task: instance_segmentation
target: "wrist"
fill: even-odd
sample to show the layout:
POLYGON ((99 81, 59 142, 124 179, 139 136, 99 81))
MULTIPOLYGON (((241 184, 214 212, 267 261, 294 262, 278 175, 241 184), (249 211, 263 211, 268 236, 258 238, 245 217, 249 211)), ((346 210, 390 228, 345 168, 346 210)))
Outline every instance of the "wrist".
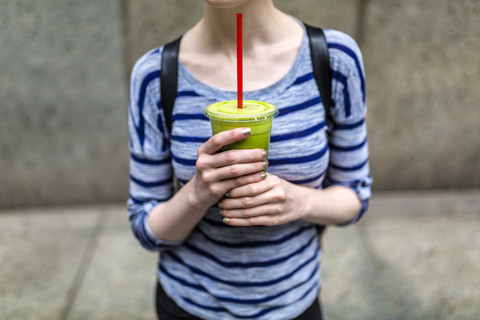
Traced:
POLYGON ((305 200, 301 204, 301 211, 302 219, 308 221, 312 222, 318 219, 318 212, 322 212, 324 206, 324 197, 323 192, 319 192, 319 190, 311 188, 305 187, 305 190, 302 191, 300 199, 302 198, 305 200))
POLYGON ((195 187, 195 178, 194 178, 188 182, 183 188, 186 192, 186 198, 187 206, 192 209, 196 211, 205 211, 211 206, 205 203, 205 202, 200 195, 200 193, 195 187))
POLYGON ((337 213, 335 211, 334 206, 332 206, 332 201, 335 201, 329 191, 325 189, 307 188, 309 190, 304 192, 306 201, 305 202, 304 220, 308 221, 315 224, 324 225, 335 224, 336 217, 337 213))

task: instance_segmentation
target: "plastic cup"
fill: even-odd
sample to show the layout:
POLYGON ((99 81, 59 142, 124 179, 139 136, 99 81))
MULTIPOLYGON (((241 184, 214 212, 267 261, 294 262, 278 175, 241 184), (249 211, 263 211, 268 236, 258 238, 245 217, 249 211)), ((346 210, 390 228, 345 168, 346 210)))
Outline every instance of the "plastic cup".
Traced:
POLYGON ((223 131, 229 130, 240 127, 246 127, 250 128, 252 132, 250 136, 240 141, 231 144, 224 147, 223 150, 238 149, 261 149, 268 150, 269 146, 270 136, 273 118, 278 114, 278 108, 274 105, 266 102, 250 100, 243 100, 243 108, 237 108, 237 100, 219 102, 208 105, 205 110, 205 115, 210 119, 213 135, 223 131))

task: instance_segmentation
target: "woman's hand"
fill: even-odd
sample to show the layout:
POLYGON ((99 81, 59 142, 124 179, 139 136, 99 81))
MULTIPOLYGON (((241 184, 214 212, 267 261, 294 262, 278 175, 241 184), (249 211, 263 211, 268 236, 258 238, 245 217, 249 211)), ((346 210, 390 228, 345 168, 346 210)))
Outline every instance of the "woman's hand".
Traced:
POLYGON ((190 191, 188 199, 194 206, 205 209, 215 204, 230 190, 244 185, 258 182, 265 178, 265 174, 262 170, 268 165, 267 159, 267 152, 261 149, 237 150, 231 150, 219 152, 223 147, 234 142, 244 139, 251 134, 250 128, 238 128, 232 130, 221 132, 215 135, 202 145, 200 147, 197 152, 198 156, 196 163, 196 173, 194 177, 191 181, 190 191))
POLYGON ((348 223, 354 219, 361 208, 361 203, 355 192, 348 187, 340 186, 332 186, 325 189, 316 189, 293 184, 272 174, 268 174, 265 180, 233 188, 219 204, 221 212, 224 216, 224 222, 233 226, 248 226, 257 225, 274 226, 302 219, 316 224, 325 225, 348 223))
POLYGON ((230 225, 237 226, 242 226, 263 225, 270 226, 283 224, 303 218, 304 208, 306 199, 303 193, 309 189, 307 188, 295 185, 274 175, 268 174, 265 180, 237 187, 231 190, 228 194, 219 204, 221 208, 221 212, 224 216, 224 222, 230 225))

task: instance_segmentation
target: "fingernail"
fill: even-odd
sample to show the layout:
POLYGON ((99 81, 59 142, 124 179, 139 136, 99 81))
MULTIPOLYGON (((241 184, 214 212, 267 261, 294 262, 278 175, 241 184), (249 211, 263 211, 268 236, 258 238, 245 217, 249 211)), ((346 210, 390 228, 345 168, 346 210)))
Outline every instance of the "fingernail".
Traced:
POLYGON ((219 208, 223 208, 223 206, 221 202, 218 202, 217 204, 219 208))
POLYGON ((230 222, 230 219, 226 217, 224 219, 223 217, 223 221, 226 225, 227 224, 230 222))
POLYGON ((245 136, 249 136, 251 133, 251 129, 249 128, 245 128, 242 130, 242 134, 245 136))
POLYGON ((267 173, 266 172, 262 172, 261 175, 261 179, 263 180, 267 177, 267 173))
POLYGON ((268 160, 266 160, 262 162, 263 168, 266 168, 267 167, 269 163, 268 164, 268 160))
POLYGON ((224 215, 224 211, 223 210, 219 210, 219 213, 223 216, 224 215))
POLYGON ((230 193, 228 192, 223 196, 226 197, 230 197, 230 193))
POLYGON ((263 159, 267 159, 268 157, 268 151, 267 150, 263 150, 262 153, 263 159))

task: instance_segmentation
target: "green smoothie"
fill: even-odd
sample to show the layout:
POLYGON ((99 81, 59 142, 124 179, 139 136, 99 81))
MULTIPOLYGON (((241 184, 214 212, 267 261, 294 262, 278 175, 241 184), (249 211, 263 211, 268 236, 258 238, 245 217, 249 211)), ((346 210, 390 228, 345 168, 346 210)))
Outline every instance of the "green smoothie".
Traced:
POLYGON ((267 102, 248 100, 243 101, 243 108, 239 109, 237 106, 237 101, 224 101, 211 104, 206 107, 205 111, 205 115, 210 118, 212 130, 213 134, 240 127, 249 127, 252 131, 250 136, 242 140, 224 147, 224 150, 237 149, 254 149, 258 148, 268 150, 273 117, 278 114, 278 110, 276 106, 267 102))

